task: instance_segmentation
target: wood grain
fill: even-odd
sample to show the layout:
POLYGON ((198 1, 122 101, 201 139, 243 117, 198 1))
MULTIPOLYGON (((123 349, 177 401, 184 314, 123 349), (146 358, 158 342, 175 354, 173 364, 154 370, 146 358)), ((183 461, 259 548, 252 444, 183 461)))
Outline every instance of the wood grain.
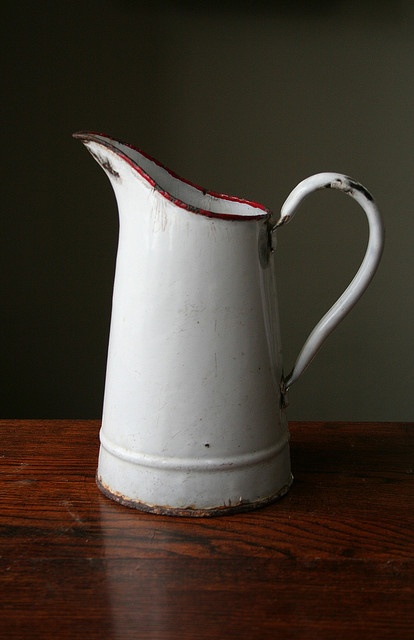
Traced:
POLYGON ((412 639, 414 632, 414 513, 413 454, 414 424, 386 423, 291 423, 292 457, 295 482, 289 494, 279 502, 254 512, 210 519, 175 518, 151 515, 122 507, 104 497, 95 486, 99 423, 95 421, 0 421, 0 556, 1 628, 5 638, 115 639, 142 638, 167 639, 225 638, 412 639))

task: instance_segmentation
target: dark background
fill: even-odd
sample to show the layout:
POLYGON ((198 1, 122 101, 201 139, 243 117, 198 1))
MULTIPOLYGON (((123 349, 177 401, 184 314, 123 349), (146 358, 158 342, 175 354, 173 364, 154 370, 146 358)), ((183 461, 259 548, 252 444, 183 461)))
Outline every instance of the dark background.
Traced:
MULTIPOLYGON (((115 201, 108 180, 71 133, 89 128, 134 143, 186 178, 214 190, 256 200, 276 211, 295 184, 312 173, 332 170, 352 175, 374 193, 387 227, 387 247, 379 271, 363 299, 333 335, 310 368, 291 391, 290 419, 376 420, 413 420, 414 365, 413 238, 414 222, 414 10, 411 1, 263 2, 210 2, 107 0, 46 2, 8 3, 1 9, 5 67, 2 74, 5 140, 2 151, 4 182, 1 243, 1 417, 99 417, 101 412, 118 224, 115 201)), ((314 194, 291 224, 279 232, 277 258, 280 314, 286 370, 290 368, 308 332, 350 281, 364 253, 368 230, 362 211, 349 199, 337 193, 314 194)))

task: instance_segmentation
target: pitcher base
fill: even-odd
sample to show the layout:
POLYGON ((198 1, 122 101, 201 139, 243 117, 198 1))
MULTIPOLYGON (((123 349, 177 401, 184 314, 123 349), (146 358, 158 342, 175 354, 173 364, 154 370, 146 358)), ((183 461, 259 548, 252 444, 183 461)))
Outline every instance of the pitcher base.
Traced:
POLYGON ((96 478, 96 483, 101 492, 107 497, 125 506, 153 514, 160 515, 183 517, 214 517, 246 512, 264 507, 282 498, 289 490, 293 481, 293 475, 291 475, 289 483, 284 486, 276 493, 270 496, 253 501, 242 501, 236 504, 226 504, 217 507, 205 509, 196 508, 191 505, 184 508, 180 508, 147 504, 142 502, 132 500, 127 498, 121 494, 113 491, 106 486, 97 475, 96 478))

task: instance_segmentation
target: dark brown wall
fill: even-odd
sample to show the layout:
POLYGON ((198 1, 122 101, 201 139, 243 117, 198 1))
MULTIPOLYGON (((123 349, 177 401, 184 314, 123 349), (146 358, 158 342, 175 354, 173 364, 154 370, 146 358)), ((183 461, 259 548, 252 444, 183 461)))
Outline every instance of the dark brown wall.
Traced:
MULTIPOLYGON (((344 322, 291 393, 290 417, 306 419, 413 420, 414 303, 413 299, 414 163, 414 14, 411 2, 307 2, 271 3, 85 0, 81 2, 10 3, 3 11, 3 39, 7 53, 2 77, 4 114, 2 243, 1 378, 1 416, 6 417, 99 417, 101 410, 117 231, 116 204, 106 177, 70 133, 82 129, 98 130, 136 144, 185 177, 210 188, 257 200, 276 211, 295 184, 311 173, 328 170, 344 172, 364 183, 375 194, 387 226, 387 244, 381 268, 361 303, 344 322)), ((282 331, 286 368, 290 367, 308 332, 353 276, 366 245, 366 224, 358 207, 335 192, 315 195, 291 225, 279 232, 277 257, 282 331)))

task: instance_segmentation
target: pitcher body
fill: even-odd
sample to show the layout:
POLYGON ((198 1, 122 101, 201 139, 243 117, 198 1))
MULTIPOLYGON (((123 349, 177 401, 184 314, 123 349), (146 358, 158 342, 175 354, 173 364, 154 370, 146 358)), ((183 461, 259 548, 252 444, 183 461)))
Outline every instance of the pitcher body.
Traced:
POLYGON ((289 450, 289 436, 284 404, 286 381, 283 373, 272 245, 273 225, 270 212, 260 205, 208 192, 182 180, 138 150, 98 134, 77 134, 106 172, 114 188, 119 211, 120 225, 114 287, 97 479, 101 491, 121 503, 157 513, 184 515, 213 515, 261 506, 285 494, 292 481, 289 450))

